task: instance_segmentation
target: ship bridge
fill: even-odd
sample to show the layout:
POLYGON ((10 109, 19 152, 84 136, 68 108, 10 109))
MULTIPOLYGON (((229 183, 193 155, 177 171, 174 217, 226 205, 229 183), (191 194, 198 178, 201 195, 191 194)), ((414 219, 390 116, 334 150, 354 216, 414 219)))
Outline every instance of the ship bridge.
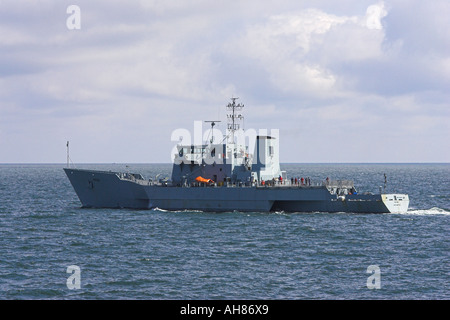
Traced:
MULTIPOLYGON (((245 143, 245 139, 236 138, 240 135, 244 136, 242 122, 244 118, 240 112, 245 105, 236 103, 237 98, 232 98, 232 102, 227 105, 228 116, 227 134, 223 137, 222 143, 213 143, 213 139, 204 144, 198 145, 177 145, 177 153, 174 154, 174 159, 172 173, 172 183, 180 186, 189 184, 196 180, 198 176, 211 180, 219 184, 232 183, 251 184, 256 181, 276 179, 280 176, 285 177, 285 172, 280 171, 279 156, 279 145, 278 138, 274 136, 264 135, 256 136, 255 147, 253 154, 249 152, 249 148, 245 143)), ((206 121, 211 123, 212 130, 216 121, 206 121)))

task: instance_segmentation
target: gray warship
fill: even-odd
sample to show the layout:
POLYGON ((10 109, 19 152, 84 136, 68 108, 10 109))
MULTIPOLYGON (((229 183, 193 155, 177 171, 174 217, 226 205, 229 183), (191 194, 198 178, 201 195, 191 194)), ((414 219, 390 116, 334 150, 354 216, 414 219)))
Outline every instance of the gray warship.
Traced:
POLYGON ((64 170, 83 207, 94 208, 104 208, 161 209, 171 211, 190 210, 214 212, 340 212, 363 213, 403 213, 408 210, 409 198, 407 194, 385 194, 381 189, 379 194, 357 192, 352 180, 325 180, 318 182, 307 179, 296 179, 288 177, 280 168, 279 155, 279 137, 275 134, 255 134, 253 153, 249 153, 249 148, 244 139, 237 139, 238 133, 243 131, 241 126, 243 119, 241 112, 244 105, 236 102, 236 97, 227 105, 227 134, 221 137, 214 137, 214 127, 218 121, 210 121, 212 138, 200 144, 183 144, 181 140, 174 149, 172 173, 171 179, 146 179, 141 173, 119 172, 79 169, 69 166, 69 162, 64 170))

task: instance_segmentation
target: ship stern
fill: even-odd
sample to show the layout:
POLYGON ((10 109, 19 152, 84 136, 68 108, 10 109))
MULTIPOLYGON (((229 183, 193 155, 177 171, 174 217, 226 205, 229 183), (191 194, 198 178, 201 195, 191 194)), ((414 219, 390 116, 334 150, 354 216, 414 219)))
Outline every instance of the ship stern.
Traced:
POLYGON ((383 203, 389 211, 391 213, 406 213, 408 209, 409 205, 409 196, 406 194, 382 194, 381 197, 383 203))

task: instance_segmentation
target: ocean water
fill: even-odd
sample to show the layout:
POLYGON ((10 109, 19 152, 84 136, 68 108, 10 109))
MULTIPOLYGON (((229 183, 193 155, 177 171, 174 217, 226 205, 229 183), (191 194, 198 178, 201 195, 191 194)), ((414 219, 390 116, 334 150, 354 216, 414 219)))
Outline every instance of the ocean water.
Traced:
MULTIPOLYGON (((377 192, 387 174, 389 191, 408 193, 410 197, 410 210, 404 214, 299 213, 243 213, 239 212, 211 213, 185 211, 171 212, 161 210, 83 209, 62 168, 63 164, 0 164, 0 299, 179 299, 188 300, 255 299, 259 300, 346 299, 429 299, 438 300, 450 298, 449 234, 450 228, 450 164, 282 164, 289 176, 309 177, 313 180, 334 179, 353 179, 359 191, 377 192)), ((138 172, 152 178, 159 173, 170 175, 171 167, 165 164, 132 165, 111 164, 107 165, 80 165, 76 167, 138 172)))

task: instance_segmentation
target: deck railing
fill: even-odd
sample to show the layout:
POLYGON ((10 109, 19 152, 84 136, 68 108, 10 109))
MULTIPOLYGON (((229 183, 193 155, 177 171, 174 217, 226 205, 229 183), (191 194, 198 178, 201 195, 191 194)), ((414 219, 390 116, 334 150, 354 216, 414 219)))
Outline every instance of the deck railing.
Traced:
MULTIPOLYGON (((300 188, 313 187, 326 187, 329 189, 341 189, 345 188, 350 189, 354 187, 354 184, 352 180, 328 180, 318 181, 307 179, 302 180, 300 179, 294 180, 296 179, 285 179, 281 180, 275 179, 270 180, 249 182, 217 182, 209 184, 198 182, 193 182, 189 184, 182 184, 183 187, 256 187, 260 188, 281 187, 296 187, 300 188)), ((116 174, 119 179, 128 181, 147 186, 155 185, 166 186, 171 185, 167 179, 161 179, 154 181, 151 179, 144 179, 142 175, 138 174, 124 173, 118 173, 116 174)))

